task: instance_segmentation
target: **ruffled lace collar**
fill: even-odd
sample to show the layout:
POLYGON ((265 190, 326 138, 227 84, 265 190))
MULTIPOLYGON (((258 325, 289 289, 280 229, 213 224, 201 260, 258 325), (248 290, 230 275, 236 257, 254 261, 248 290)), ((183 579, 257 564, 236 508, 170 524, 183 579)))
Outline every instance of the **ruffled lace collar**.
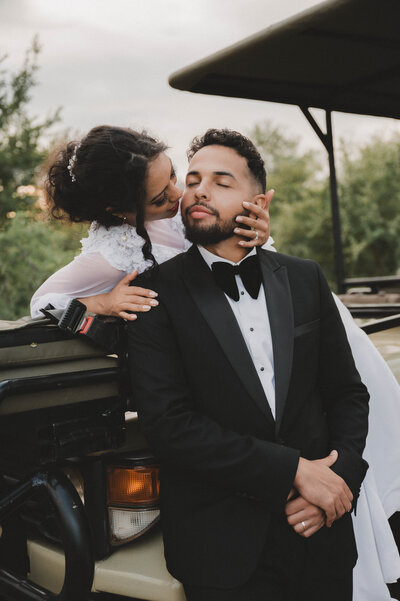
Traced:
MULTIPOLYGON (((88 237, 81 240, 82 248, 82 254, 100 253, 114 268, 124 271, 128 273, 136 269, 141 273, 151 266, 151 261, 145 259, 142 253, 142 249, 144 242, 143 238, 137 233, 136 228, 126 223, 107 229, 94 221, 89 228, 88 237)), ((158 244, 152 244, 152 253, 159 264, 175 256, 178 252, 176 249, 158 244)))

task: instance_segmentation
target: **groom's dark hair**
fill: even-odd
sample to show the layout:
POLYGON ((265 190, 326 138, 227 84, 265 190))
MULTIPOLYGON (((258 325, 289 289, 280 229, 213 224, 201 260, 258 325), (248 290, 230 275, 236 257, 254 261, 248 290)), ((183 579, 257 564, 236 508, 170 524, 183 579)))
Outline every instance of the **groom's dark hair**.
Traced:
POLYGON ((203 147, 211 145, 216 145, 225 146, 231 148, 247 160, 248 167, 256 183, 259 185, 263 194, 266 190, 266 171, 264 161, 252 141, 248 138, 236 131, 227 129, 210 129, 202 136, 195 137, 192 141, 187 152, 187 156, 190 161, 195 154, 203 147))

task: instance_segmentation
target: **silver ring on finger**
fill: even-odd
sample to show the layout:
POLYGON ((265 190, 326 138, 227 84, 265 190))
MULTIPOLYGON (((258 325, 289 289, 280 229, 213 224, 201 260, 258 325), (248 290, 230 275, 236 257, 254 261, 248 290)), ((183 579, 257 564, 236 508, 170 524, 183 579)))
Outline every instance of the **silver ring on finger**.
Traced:
POLYGON ((305 532, 306 528, 306 524, 305 521, 302 521, 301 524, 303 528, 303 532, 305 532))
POLYGON ((255 233, 256 235, 254 239, 256 241, 258 241, 259 237, 259 233, 256 229, 255 233))

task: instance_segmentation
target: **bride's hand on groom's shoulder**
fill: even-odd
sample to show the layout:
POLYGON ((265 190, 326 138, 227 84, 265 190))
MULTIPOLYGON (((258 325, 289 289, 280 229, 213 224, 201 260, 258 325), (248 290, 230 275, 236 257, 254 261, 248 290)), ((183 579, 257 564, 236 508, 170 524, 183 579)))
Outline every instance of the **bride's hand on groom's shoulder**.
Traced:
POLYGON ((118 316, 131 321, 137 318, 136 313, 145 312, 158 305, 158 302, 155 298, 158 294, 151 290, 139 287, 129 285, 137 276, 139 272, 135 271, 125 276, 107 295, 109 304, 110 315, 118 316))
POLYGON ((136 313, 145 312, 158 305, 158 301, 155 298, 158 294, 151 290, 140 287, 130 286, 131 282, 139 275, 136 269, 135 271, 125 276, 110 292, 98 295, 88 298, 82 299, 89 311, 99 314, 119 317, 131 321, 137 318, 136 313))

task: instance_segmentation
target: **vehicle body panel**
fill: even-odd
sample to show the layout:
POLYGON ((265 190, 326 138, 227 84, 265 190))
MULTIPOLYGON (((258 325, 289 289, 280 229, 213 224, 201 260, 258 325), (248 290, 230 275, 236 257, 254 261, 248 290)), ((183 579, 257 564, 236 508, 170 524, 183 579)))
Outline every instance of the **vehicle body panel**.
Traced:
MULTIPOLYGON (((164 560, 162 536, 159 527, 140 539, 117 550, 109 557, 101 561, 96 562, 93 590, 125 596, 129 598, 137 598, 150 601, 186 601, 182 585, 168 573, 164 560)), ((64 577, 64 555, 62 550, 47 542, 39 541, 28 541, 28 549, 31 565, 30 578, 36 583, 54 592, 61 590, 64 577)))

